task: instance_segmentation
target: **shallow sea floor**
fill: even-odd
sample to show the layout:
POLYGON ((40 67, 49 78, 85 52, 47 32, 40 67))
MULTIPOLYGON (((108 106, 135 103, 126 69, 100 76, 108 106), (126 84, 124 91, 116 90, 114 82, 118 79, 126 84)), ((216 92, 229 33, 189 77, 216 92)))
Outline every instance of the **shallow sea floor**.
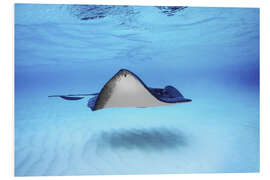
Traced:
POLYGON ((195 99, 190 103, 164 107, 140 108, 109 108, 93 112, 86 106, 87 100, 72 102, 65 101, 61 99, 51 99, 46 96, 46 92, 34 95, 30 93, 17 93, 16 99, 15 156, 15 168, 16 176, 49 175, 79 175, 102 174, 136 174, 169 173, 199 173, 248 172, 257 172, 259 168, 259 123, 258 100, 253 92, 242 92, 230 90, 225 92, 221 91, 217 94, 205 95, 210 98, 201 98, 194 93, 195 99), (234 102, 228 97, 235 95, 234 102))
POLYGON ((198 173, 259 172, 259 51, 259 8, 219 8, 195 7, 179 8, 173 7, 111 6, 15 4, 15 145, 15 176, 121 174, 198 173), (139 108, 110 108, 92 112, 87 106, 87 99, 76 101, 66 101, 62 99, 47 97, 54 94, 97 93, 109 79, 122 68, 128 69, 140 77, 148 87, 162 88, 168 85, 174 86, 187 98, 193 99, 190 103, 161 107, 139 108))

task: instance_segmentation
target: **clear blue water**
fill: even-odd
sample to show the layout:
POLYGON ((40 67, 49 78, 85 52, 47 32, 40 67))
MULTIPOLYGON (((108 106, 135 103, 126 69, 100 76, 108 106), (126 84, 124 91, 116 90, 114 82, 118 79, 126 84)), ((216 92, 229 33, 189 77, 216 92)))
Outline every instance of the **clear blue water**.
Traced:
POLYGON ((132 6, 89 6, 67 5, 15 4, 15 176, 56 175, 135 174, 187 173, 259 172, 259 8, 216 8, 198 7, 176 8, 132 6), (122 68, 126 68, 138 75, 150 87, 163 87, 173 84, 184 96, 193 100, 191 103, 147 108, 109 108, 93 112, 87 106, 87 98, 76 102, 47 97, 53 94, 88 93, 98 92, 115 73, 122 68))

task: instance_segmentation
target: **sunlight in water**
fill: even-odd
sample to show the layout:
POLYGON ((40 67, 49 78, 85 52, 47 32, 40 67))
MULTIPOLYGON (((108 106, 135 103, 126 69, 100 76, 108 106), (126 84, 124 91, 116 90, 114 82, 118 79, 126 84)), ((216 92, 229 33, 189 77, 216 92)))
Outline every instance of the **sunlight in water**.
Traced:
MULTIPOLYGON (((249 172, 259 172, 259 166, 259 8, 232 8, 131 6, 66 5, 16 4, 15 9, 15 176, 22 176, 121 174, 200 173, 249 172), (99 92, 107 81, 121 69, 127 69, 138 75, 148 87, 161 88, 170 85, 176 88, 186 97, 191 98, 192 102, 177 105, 142 108, 108 108, 92 112, 87 106, 88 99, 84 98, 76 101, 69 101, 59 98, 47 98, 51 94, 86 94, 99 92)), ((146 98, 139 94, 123 100, 131 103, 140 102, 146 98)), ((125 88, 130 92, 140 90, 135 82, 121 88, 119 92, 125 88)), ((122 96, 121 92, 114 99, 119 100, 122 96)))

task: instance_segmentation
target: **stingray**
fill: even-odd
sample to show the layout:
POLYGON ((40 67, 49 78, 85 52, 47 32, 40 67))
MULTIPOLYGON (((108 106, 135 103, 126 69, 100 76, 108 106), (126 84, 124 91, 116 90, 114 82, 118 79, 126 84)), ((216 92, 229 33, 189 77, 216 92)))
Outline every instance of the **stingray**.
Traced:
POLYGON ((184 97, 175 87, 169 85, 163 88, 153 88, 149 87, 136 75, 130 71, 125 69, 121 69, 105 84, 99 93, 83 94, 54 95, 48 97, 59 97, 66 100, 78 100, 82 99, 87 96, 93 96, 88 101, 88 106, 92 111, 99 110, 104 108, 117 107, 141 107, 139 108, 158 106, 165 106, 177 104, 182 103, 191 102, 192 100, 184 97))

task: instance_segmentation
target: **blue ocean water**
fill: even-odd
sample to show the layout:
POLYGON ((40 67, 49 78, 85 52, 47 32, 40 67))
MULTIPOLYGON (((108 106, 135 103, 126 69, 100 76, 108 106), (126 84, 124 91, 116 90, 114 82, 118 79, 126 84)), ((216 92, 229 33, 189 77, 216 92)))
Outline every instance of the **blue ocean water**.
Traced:
POLYGON ((19 176, 133 174, 196 173, 259 172, 259 8, 170 7, 70 5, 15 4, 15 175, 19 176), (109 108, 92 112, 87 106, 87 98, 77 101, 66 101, 59 98, 48 98, 48 94, 97 93, 109 79, 122 68, 128 69, 136 74, 149 86, 162 88, 168 85, 174 85, 186 98, 191 98, 192 102, 178 105, 143 108, 109 108))

